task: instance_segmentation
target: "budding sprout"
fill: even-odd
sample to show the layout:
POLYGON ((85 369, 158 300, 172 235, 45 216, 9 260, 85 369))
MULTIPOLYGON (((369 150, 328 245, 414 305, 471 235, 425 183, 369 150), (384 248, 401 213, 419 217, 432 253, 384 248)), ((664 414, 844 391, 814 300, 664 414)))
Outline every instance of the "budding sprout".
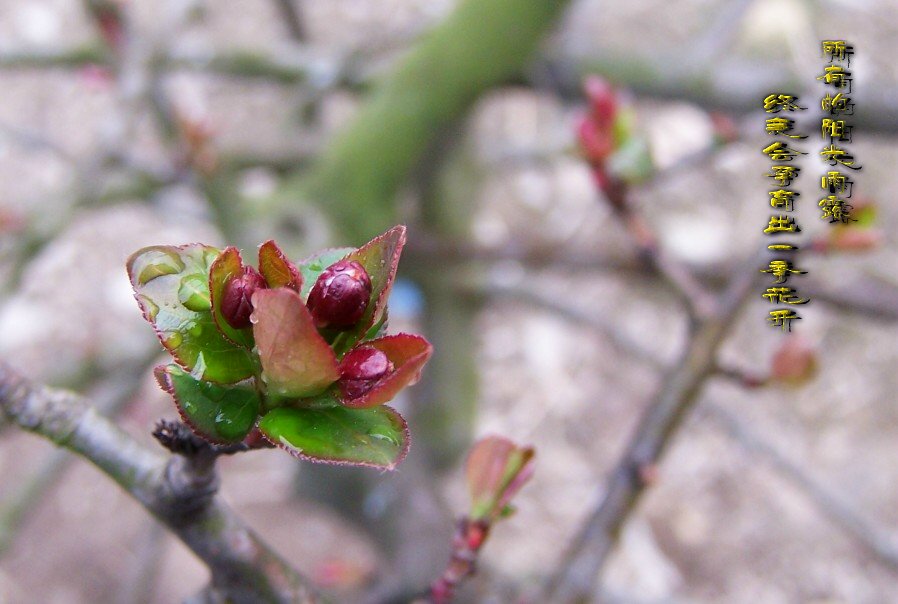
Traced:
POLYGON ((354 261, 341 260, 333 264, 322 272, 309 294, 307 305, 318 327, 342 330, 350 329, 357 324, 362 317, 368 305, 372 290, 370 277, 362 265, 354 261))
POLYGON ((341 387, 344 396, 351 399, 360 397, 371 389, 376 382, 393 371, 394 367, 384 352, 369 346, 363 346, 355 349, 346 354, 340 365, 341 387))
POLYGON ((236 329, 243 329, 250 326, 250 316, 253 309, 251 301, 253 293, 258 289, 266 287, 266 281, 256 269, 247 266, 243 268, 243 273, 232 279, 225 286, 221 302, 221 315, 230 326, 236 329))

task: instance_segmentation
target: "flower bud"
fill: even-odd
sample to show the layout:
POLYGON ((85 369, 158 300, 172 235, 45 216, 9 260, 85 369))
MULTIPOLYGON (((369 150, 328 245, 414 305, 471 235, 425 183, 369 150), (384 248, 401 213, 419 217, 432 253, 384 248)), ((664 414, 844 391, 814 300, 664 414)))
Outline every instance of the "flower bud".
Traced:
POLYGON ((236 329, 243 329, 250 326, 250 315, 253 309, 251 301, 253 293, 258 289, 266 287, 266 282, 259 272, 254 268, 247 266, 243 268, 243 273, 230 280, 225 286, 221 301, 220 311, 222 316, 229 325, 236 329))
POLYGON ((591 114, 599 123, 608 126, 612 123, 618 109, 616 92, 609 82, 598 76, 587 76, 584 81, 583 88, 590 105, 591 114))
POLYGON ((614 149, 614 143, 611 128, 603 127, 594 120, 593 116, 584 116, 577 126, 577 134, 581 150, 586 159, 592 164, 601 164, 610 156, 614 149))
POLYGON ((370 277, 361 264, 354 261, 341 260, 333 264, 321 273, 309 294, 307 305, 318 327, 342 330, 351 328, 360 320, 368 305, 372 290, 370 277))
POLYGON ((339 369, 341 377, 340 385, 344 396, 350 399, 358 398, 370 390, 377 381, 393 371, 394 366, 383 351, 369 346, 362 346, 352 350, 346 354, 341 363, 339 369))
POLYGON ((771 378, 779 383, 791 386, 800 386, 813 379, 817 371, 817 351, 813 345, 799 336, 790 336, 784 340, 771 359, 771 378))

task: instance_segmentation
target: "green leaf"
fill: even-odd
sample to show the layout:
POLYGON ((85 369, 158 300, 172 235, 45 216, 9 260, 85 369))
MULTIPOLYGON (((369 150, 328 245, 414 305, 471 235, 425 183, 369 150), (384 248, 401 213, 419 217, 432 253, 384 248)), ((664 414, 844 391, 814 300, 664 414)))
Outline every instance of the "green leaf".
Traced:
POLYGON ((877 206, 872 203, 861 204, 856 205, 850 216, 856 220, 856 222, 854 226, 865 227, 873 226, 877 221, 877 206))
POLYGON ((298 268, 290 262, 273 240, 269 240, 259 247, 259 270, 270 288, 287 287, 300 293, 303 282, 303 278, 298 268))
POLYGON ((345 408, 315 409, 277 408, 266 414, 259 423, 260 429, 267 439, 273 444, 286 450, 298 458, 316 462, 377 467, 392 470, 405 458, 410 442, 407 425, 403 418, 391 408, 384 406, 370 409, 351 409, 345 408))
POLYGON ((303 300, 306 301, 311 290, 320 275, 326 268, 345 257, 356 249, 350 247, 343 248, 333 248, 320 251, 301 262, 299 268, 302 275, 302 280, 301 295, 303 300))
POLYGON ((177 363, 200 379, 221 383, 235 383, 254 374, 254 363, 249 353, 226 339, 216 326, 211 313, 211 298, 208 285, 210 266, 220 253, 216 248, 198 244, 190 244, 182 246, 150 246, 137 251, 128 260, 127 269, 136 297, 144 316, 153 326, 162 344, 172 355, 177 363))
POLYGON ((307 308, 297 292, 287 288, 257 290, 252 299, 254 309, 251 316, 257 349, 262 363, 263 377, 271 393, 278 396, 295 397, 309 397, 320 393, 339 379, 338 364, 333 351, 318 332, 307 308))
POLYGON ((254 426, 259 414, 260 404, 259 396, 255 390, 237 386, 227 387, 197 380, 176 365, 158 366, 154 373, 159 385, 173 397, 181 417, 197 434, 210 441, 217 443, 234 443, 242 441, 254 426))
POLYGON ((653 174, 654 166, 647 140, 641 136, 629 136, 608 160, 608 172, 629 183, 637 183, 645 181, 653 174))
POLYGON ((243 270, 243 263, 238 249, 234 247, 227 247, 211 265, 208 286, 210 294, 213 317, 216 325, 226 339, 237 345, 251 350, 254 345, 252 328, 240 329, 234 329, 224 318, 219 308, 228 282, 242 274, 243 270))

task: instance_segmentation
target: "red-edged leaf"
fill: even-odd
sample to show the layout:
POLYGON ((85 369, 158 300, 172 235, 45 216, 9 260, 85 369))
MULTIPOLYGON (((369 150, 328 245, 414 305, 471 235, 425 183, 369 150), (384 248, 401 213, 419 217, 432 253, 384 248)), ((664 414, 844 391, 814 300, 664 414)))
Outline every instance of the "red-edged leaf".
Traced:
POLYGON ((466 465, 466 476, 472 503, 471 511, 469 517, 476 520, 486 520, 493 521, 501 516, 513 497, 532 476, 534 468, 533 460, 535 453, 533 447, 520 447, 508 439, 497 436, 488 436, 475 443, 468 457, 466 465))
POLYGON ((389 402, 406 386, 416 383, 419 378, 422 369, 432 353, 432 347, 428 341, 420 336, 408 334, 396 334, 373 340, 364 344, 382 351, 393 365, 394 370, 374 384, 371 389, 361 396, 353 399, 343 401, 344 406, 354 408, 369 408, 389 402))
POLYGON ((299 293, 302 287, 303 279, 299 270, 283 253, 273 240, 269 240, 261 245, 259 249, 259 270, 270 288, 287 287, 299 293))
POLYGON ((405 225, 399 225, 372 240, 360 248, 348 254, 346 258, 360 263, 368 273, 371 280, 372 288, 371 300, 357 328, 353 330, 356 342, 373 326, 378 323, 385 313, 386 305, 398 265, 399 259, 406 240, 406 229, 405 225))
POLYGON ((243 263, 238 249, 234 247, 227 247, 210 266, 209 286, 213 317, 218 328, 228 340, 245 348, 252 349, 254 342, 251 328, 241 329, 236 329, 230 326, 221 314, 221 301, 228 282, 242 274, 243 270, 243 263))
POLYGON ((298 458, 315 462, 334 464, 366 466, 392 470, 403 460, 409 450, 410 438, 406 422, 394 409, 384 406, 373 409, 350 409, 339 407, 324 409, 304 409, 285 407, 276 408, 266 414, 259 423, 260 430, 271 443, 286 450, 298 458))
POLYGON ((248 352, 224 338, 212 318, 209 285, 210 266, 220 253, 218 249, 200 244, 190 244, 181 246, 150 246, 137 251, 128 259, 127 269, 136 297, 144 316, 152 325, 163 345, 172 355, 177 363, 200 379, 222 383, 235 383, 254 374, 254 363, 248 352))
POLYGON ((197 380, 176 365, 158 366, 154 372, 158 384, 172 396, 183 420, 199 435, 207 440, 217 443, 234 443, 242 441, 255 425, 260 407, 260 401, 255 389, 234 386, 226 387, 197 380))
POLYGON ((337 359, 329 345, 319 334, 312 318, 299 294, 288 288, 257 290, 252 299, 254 310, 251 316, 256 343, 263 369, 263 376, 271 393, 278 396, 297 397, 309 397, 320 393, 339 378, 337 359))

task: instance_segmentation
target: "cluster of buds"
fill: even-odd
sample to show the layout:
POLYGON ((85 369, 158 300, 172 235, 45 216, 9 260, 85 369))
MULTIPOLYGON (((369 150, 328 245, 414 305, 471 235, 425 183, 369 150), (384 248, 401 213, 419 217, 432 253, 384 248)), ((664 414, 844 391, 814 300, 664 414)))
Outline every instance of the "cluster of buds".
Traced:
MULTIPOLYGON (((368 306, 372 290, 370 277, 362 265, 355 261, 341 260, 327 267, 319 276, 311 290, 306 304, 318 328, 343 331, 356 327, 368 306)), ((257 290, 267 288, 267 282, 258 270, 250 266, 244 266, 241 274, 226 283, 221 301, 221 313, 226 322, 235 329, 244 329, 250 327, 250 316, 253 310, 252 297, 257 290)))
POLYGON ((300 262, 292 263, 272 240, 259 246, 257 268, 245 264, 237 247, 221 250, 200 244, 147 247, 137 251, 128 261, 128 271, 139 306, 175 362, 155 369, 158 382, 172 396, 184 421, 199 435, 212 443, 258 445, 260 438, 305 460, 393 469, 404 457, 409 447, 408 426, 400 414, 385 405, 406 387, 416 382, 432 350, 426 339, 415 334, 385 334, 388 298, 406 236, 405 227, 397 226, 361 247, 324 250, 300 262))

